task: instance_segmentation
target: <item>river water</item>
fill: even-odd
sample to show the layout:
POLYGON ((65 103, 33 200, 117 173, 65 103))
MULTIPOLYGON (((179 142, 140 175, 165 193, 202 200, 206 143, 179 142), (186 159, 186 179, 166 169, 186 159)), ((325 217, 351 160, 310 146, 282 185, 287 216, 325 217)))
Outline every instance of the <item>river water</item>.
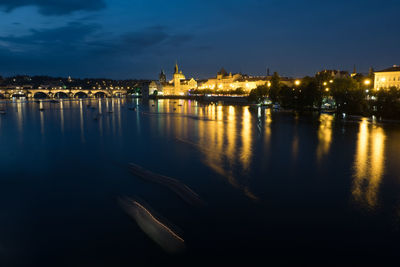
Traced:
POLYGON ((43 111, 39 111, 40 104, 35 102, 0 102, 0 108, 7 111, 0 117, 0 266, 267 266, 298 265, 334 266, 396 265, 400 238, 400 125, 373 123, 366 119, 340 120, 326 114, 303 115, 239 106, 203 105, 194 101, 174 100, 145 101, 130 99, 66 100, 57 103, 43 102, 43 111), (185 250, 172 255, 153 240, 162 239, 153 228, 146 232, 121 206, 120 198, 129 198, 141 203, 152 216, 184 240, 185 250), (195 191, 205 204, 198 207, 188 204, 167 186, 142 179, 129 171, 129 162, 175 179, 195 191))

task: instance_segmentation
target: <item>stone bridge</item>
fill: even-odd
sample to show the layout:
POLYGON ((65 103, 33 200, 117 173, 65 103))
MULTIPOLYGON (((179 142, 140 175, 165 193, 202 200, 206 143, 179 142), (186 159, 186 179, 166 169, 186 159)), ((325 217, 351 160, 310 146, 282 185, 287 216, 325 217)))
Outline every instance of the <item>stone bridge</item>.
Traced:
POLYGON ((94 90, 84 89, 0 89, 0 97, 3 98, 24 97, 31 98, 39 97, 44 98, 78 98, 87 97, 91 98, 98 97, 119 97, 127 95, 127 90, 123 90, 119 89, 112 90, 92 89, 94 90))

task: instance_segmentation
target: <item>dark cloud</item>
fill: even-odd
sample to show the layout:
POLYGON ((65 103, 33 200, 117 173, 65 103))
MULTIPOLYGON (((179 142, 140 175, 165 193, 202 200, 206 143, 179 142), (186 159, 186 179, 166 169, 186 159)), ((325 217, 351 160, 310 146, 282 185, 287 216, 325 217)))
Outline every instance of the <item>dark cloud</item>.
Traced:
POLYGON ((183 45, 194 39, 193 35, 185 33, 170 33, 171 30, 162 26, 152 26, 154 27, 149 27, 136 31, 125 33, 118 37, 110 40, 94 43, 91 44, 100 48, 98 52, 104 55, 106 54, 131 56, 139 53, 154 54, 159 54, 161 53, 183 45))
POLYGON ((148 27, 135 31, 119 34, 105 32, 103 28, 97 24, 88 24, 77 22, 73 22, 62 27, 50 29, 31 29, 29 34, 18 36, 12 35, 0 36, 0 57, 5 64, 0 65, 0 72, 13 73, 44 74, 61 75, 67 73, 82 76, 90 76, 97 73, 107 73, 111 77, 116 68, 132 68, 132 63, 139 58, 147 57, 153 59, 179 50, 175 49, 191 42, 195 36, 185 33, 177 33, 166 27, 158 26, 148 27))
POLYGON ((60 51, 64 53, 72 52, 85 46, 91 35, 101 28, 95 24, 85 24, 73 22, 75 23, 70 23, 65 26, 53 29, 46 29, 38 30, 34 29, 30 30, 30 34, 19 36, 10 35, 8 36, 0 36, 0 40, 7 45, 3 45, 3 46, 12 48, 11 51, 19 51, 22 53, 30 53, 34 52, 42 54, 47 54, 56 51, 60 51))
POLYGON ((0 5, 7 13, 17 8, 27 6, 33 6, 37 7, 40 13, 44 15, 60 15, 69 14, 76 11, 95 11, 100 9, 105 8, 105 4, 104 0, 0 0, 0 5))

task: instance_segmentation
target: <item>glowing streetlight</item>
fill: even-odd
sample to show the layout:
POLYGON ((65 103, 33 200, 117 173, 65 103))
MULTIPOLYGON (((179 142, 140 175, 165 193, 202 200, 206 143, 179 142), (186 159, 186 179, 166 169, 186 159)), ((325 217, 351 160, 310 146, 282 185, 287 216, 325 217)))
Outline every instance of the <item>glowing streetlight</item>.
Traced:
POLYGON ((296 80, 295 83, 296 86, 298 86, 302 83, 301 82, 300 80, 296 80))
POLYGON ((327 82, 324 82, 323 85, 326 86, 327 84, 327 82))
POLYGON ((368 86, 369 85, 371 84, 371 80, 367 79, 364 81, 364 84, 368 86))
POLYGON ((328 92, 330 91, 330 88, 326 88, 325 91, 328 92))

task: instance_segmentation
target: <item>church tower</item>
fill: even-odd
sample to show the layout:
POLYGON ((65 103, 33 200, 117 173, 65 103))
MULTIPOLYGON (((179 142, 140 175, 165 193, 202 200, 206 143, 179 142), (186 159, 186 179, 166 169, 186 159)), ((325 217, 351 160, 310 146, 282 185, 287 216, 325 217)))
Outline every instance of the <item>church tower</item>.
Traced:
POLYGON ((176 95, 178 95, 180 93, 181 89, 181 76, 179 72, 178 62, 177 64, 176 62, 175 66, 173 78, 174 86, 174 90, 173 94, 176 95))
POLYGON ((160 83, 166 83, 166 75, 164 71, 162 69, 161 72, 159 76, 159 79, 160 83))

